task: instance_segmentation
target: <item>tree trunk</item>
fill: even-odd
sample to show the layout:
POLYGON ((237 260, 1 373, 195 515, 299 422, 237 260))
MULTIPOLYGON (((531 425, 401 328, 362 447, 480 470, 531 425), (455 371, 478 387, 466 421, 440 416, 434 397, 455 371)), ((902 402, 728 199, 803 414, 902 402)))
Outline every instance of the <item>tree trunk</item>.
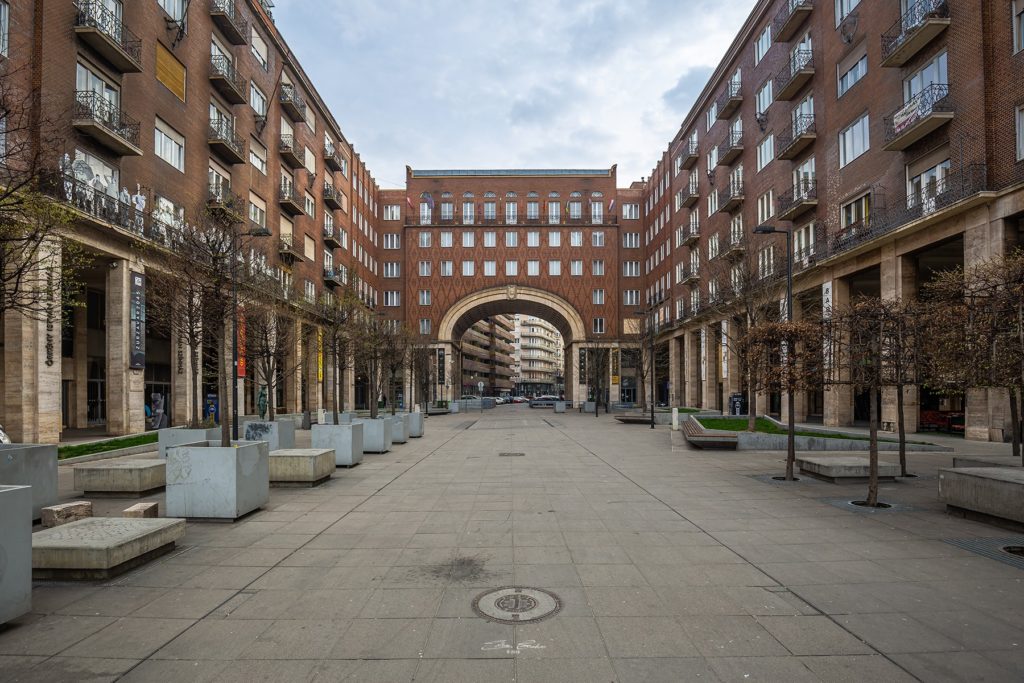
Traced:
POLYGON ((377 361, 371 361, 370 366, 370 375, 367 384, 367 389, 369 394, 368 399, 370 410, 370 416, 372 420, 378 417, 378 407, 379 385, 376 369, 377 361))
POLYGON ((794 478, 795 460, 795 394, 791 389, 787 394, 788 424, 787 439, 786 481, 792 481, 794 478))
POLYGON ((202 425, 201 414, 202 399, 201 392, 201 344, 190 350, 190 360, 192 369, 191 388, 193 399, 192 414, 190 427, 194 428, 198 428, 202 425))
POLYGON ((877 507, 878 499, 878 393, 876 387, 870 387, 869 392, 869 475, 868 494, 866 504, 870 507, 877 507))
POLYGON ((901 477, 908 477, 906 454, 906 443, 905 414, 903 387, 902 385, 896 385, 897 397, 897 419, 898 425, 899 457, 901 473, 901 477))
POLYGON ((390 373, 390 378, 388 390, 388 398, 391 410, 391 415, 395 415, 396 411, 396 398, 395 385, 396 373, 392 370, 390 373))
POLYGON ((1021 458, 1021 428, 1020 405, 1018 398, 1016 389, 1010 386, 1009 393, 1009 402, 1011 422, 1012 457, 1021 458))
POLYGON ((747 432, 756 432, 756 420, 757 412, 756 408, 757 404, 757 393, 753 389, 749 389, 748 412, 748 419, 747 432))
POLYGON ((333 363, 332 374, 334 382, 333 390, 334 394, 332 397, 333 419, 332 424, 338 424, 339 418, 339 396, 340 392, 339 385, 339 379, 340 371, 338 353, 336 345, 333 349, 333 363))
POLYGON ((218 402, 221 426, 221 447, 230 447, 232 422, 230 418, 231 412, 229 404, 230 398, 230 389, 231 373, 229 367, 228 350, 224 347, 227 336, 227 327, 229 323, 225 322, 220 338, 216 340, 219 356, 219 379, 218 384, 221 395, 218 402))

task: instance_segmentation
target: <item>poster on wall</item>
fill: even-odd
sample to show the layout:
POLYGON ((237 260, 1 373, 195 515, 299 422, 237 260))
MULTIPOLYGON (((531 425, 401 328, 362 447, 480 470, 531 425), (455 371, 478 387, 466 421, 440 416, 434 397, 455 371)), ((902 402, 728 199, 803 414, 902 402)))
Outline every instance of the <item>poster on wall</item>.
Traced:
POLYGON ((700 329, 700 366, 701 380, 703 381, 707 379, 707 349, 706 328, 702 327, 700 329))
POLYGON ((724 320, 721 323, 721 374, 723 379, 727 379, 729 371, 729 349, 728 345, 729 341, 729 327, 728 321, 724 320))
POLYGON ((317 382, 323 382, 324 374, 323 334, 323 330, 318 328, 317 333, 317 382))
POLYGON ((614 348, 611 353, 611 385, 617 385, 620 383, 620 349, 614 348))
POLYGON ((145 289, 145 277, 142 273, 130 272, 130 298, 129 302, 130 340, 129 369, 145 369, 145 332, 146 312, 145 289))
POLYGON ((236 378, 242 378, 246 377, 247 370, 246 353, 246 326, 243 311, 238 310, 238 364, 236 370, 236 378))

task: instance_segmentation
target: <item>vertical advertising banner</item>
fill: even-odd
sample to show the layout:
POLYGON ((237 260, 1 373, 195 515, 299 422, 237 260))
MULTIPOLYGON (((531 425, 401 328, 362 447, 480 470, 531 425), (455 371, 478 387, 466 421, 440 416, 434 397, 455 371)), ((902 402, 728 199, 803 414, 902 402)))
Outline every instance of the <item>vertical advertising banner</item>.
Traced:
POLYGON ((129 368, 142 370, 145 366, 145 332, 146 312, 145 289, 145 277, 142 273, 130 272, 130 301, 129 305, 130 339, 129 368))
POLYGON ((441 348, 437 350, 437 373, 438 383, 442 384, 446 382, 446 371, 445 364, 446 358, 445 349, 441 348))
POLYGON ((323 334, 323 331, 318 328, 317 335, 317 382, 323 382, 324 374, 323 334))
POLYGON ((707 379, 707 349, 706 328, 701 326, 700 331, 700 377, 702 381, 707 379))
POLYGON ((611 352, 611 362, 612 366, 611 373, 612 376, 611 381, 612 385, 618 385, 620 382, 620 349, 614 348, 611 352))
POLYGON ((238 310, 238 351, 239 355, 237 368, 236 379, 246 377, 247 370, 246 355, 246 328, 244 314, 242 310, 238 310))
POLYGON ((721 375, 723 379, 727 379, 729 371, 729 358, 728 335, 728 321, 724 320, 721 323, 721 375))

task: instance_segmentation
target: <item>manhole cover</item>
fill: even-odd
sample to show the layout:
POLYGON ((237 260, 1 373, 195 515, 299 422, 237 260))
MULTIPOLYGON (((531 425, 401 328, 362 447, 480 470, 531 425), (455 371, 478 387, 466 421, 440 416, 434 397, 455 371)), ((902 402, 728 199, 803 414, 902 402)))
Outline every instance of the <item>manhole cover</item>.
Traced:
POLYGON ((525 452, 500 452, 498 457, 520 457, 525 456, 525 452))
POLYGON ((536 622, 556 614, 561 608, 561 601, 555 594, 541 589, 520 587, 503 587, 485 592, 474 599, 472 605, 475 612, 489 620, 505 624, 519 624, 536 622))

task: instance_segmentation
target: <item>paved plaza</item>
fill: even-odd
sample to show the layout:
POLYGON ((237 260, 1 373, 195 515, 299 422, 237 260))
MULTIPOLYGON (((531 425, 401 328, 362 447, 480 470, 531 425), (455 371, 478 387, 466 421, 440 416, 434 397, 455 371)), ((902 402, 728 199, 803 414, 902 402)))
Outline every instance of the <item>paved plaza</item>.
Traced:
MULTIPOLYGON (((502 405, 486 412, 429 418, 425 436, 335 475, 327 485, 311 489, 272 489, 270 506, 234 524, 192 523, 175 552, 106 583, 37 583, 32 613, 0 629, 0 679, 7 681, 405 681, 632 682, 649 681, 1007 681, 1024 679, 1024 569, 950 544, 949 539, 1012 538, 1013 532, 948 516, 936 501, 936 467, 951 465, 952 453, 909 455, 917 479, 882 485, 882 499, 898 505, 886 513, 855 511, 843 502, 863 496, 864 488, 809 480, 781 485, 769 478, 782 472, 783 453, 693 451, 667 428, 623 427, 609 418, 502 405), (473 600, 490 588, 537 587, 539 600, 506 592, 504 604, 540 609, 551 594, 560 602, 553 616, 528 624, 490 622, 474 612, 473 600)), ((97 514, 116 514, 135 501, 99 500, 97 514)), ((960 451, 991 454, 1004 446, 959 442, 960 451)), ((71 499, 69 467, 61 467, 62 498, 71 499)))

